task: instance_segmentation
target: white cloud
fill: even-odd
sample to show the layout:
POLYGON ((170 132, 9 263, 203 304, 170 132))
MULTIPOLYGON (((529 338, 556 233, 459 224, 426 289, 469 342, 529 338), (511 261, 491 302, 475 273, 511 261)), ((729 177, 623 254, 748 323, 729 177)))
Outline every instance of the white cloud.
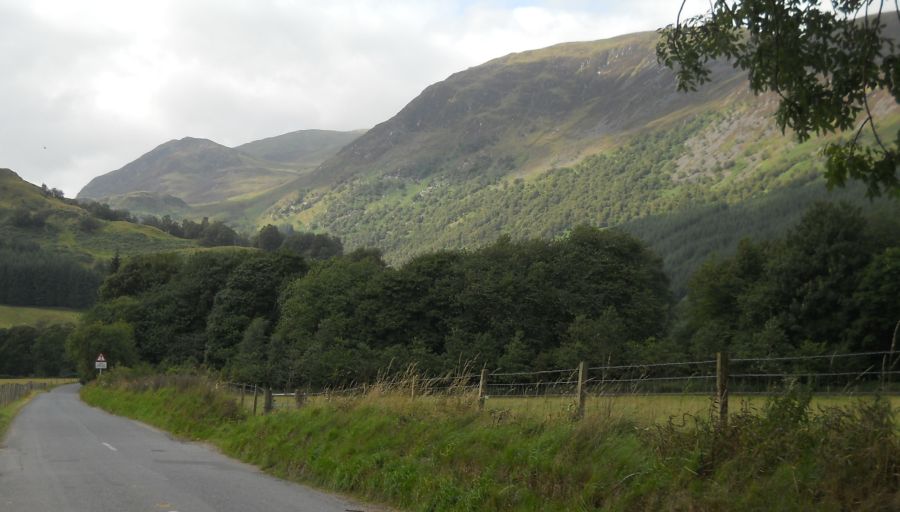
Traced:
MULTIPOLYGON (((70 197, 94 176, 116 169, 166 140, 188 136, 207 137, 229 146, 302 128, 350 129, 368 127, 389 118, 427 86, 455 72, 502 55, 567 41, 598 39, 640 30, 652 30, 673 21, 681 1, 644 0, 627 2, 549 1, 440 2, 422 1, 198 0, 194 1, 54 0, 30 1, 0 0, 0 65, 10 73, 0 83, 0 167, 11 167, 29 180, 63 188, 70 197)), ((700 13, 707 3, 690 1, 686 12, 700 13)))

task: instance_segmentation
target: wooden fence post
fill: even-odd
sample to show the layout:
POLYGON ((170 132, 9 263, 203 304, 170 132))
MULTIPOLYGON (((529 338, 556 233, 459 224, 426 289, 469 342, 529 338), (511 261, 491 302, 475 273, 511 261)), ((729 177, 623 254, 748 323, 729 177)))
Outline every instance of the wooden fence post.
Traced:
POLYGON ((296 404, 297 409, 300 409, 303 405, 305 401, 305 395, 302 393, 300 388, 297 388, 294 392, 295 406, 296 404))
POLYGON ((253 387, 254 387, 253 400, 253 415, 255 416, 257 413, 258 388, 258 386, 254 384, 253 387))
POLYGON ((485 395, 488 376, 488 372, 486 368, 482 368, 480 375, 480 378, 478 394, 478 409, 483 411, 485 402, 486 395, 485 395))
POLYGON ((586 391, 585 387, 587 374, 587 369, 586 362, 583 361, 579 363, 578 371, 577 392, 577 403, 576 418, 580 419, 584 417, 586 391))
POLYGON ((243 410, 244 405, 245 389, 245 384, 241 383, 240 394, 240 406, 243 410))
POLYGON ((413 374, 411 378, 411 385, 410 390, 411 394, 410 395, 412 399, 415 399, 416 397, 417 375, 413 374))
POLYGON ((272 388, 268 386, 264 388, 264 414, 268 414, 271 413, 274 407, 273 400, 272 388))
POLYGON ((728 354, 724 352, 718 352, 716 355, 716 399, 718 407, 720 425, 727 426, 728 416, 728 354))

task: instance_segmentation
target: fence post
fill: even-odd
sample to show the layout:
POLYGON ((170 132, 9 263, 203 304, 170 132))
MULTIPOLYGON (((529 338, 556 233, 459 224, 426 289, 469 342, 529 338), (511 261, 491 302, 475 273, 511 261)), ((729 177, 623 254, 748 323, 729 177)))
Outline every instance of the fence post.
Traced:
POLYGON ((258 386, 254 384, 253 403, 253 415, 255 416, 257 413, 258 388, 258 386))
POLYGON ((478 409, 483 410, 485 402, 486 395, 485 394, 488 376, 488 372, 486 368, 484 368, 481 370, 478 394, 478 409))
POLYGON ((724 352, 717 352, 716 357, 716 399, 718 407, 720 425, 723 426, 727 425, 728 417, 728 388, 727 384, 728 378, 728 354, 724 352))
POLYGON ((296 388, 298 389, 295 389, 294 394, 295 402, 297 409, 300 409, 303 405, 305 401, 305 395, 303 394, 302 393, 300 388, 296 388))
POLYGON ((273 408, 273 398, 272 391, 271 387, 268 386, 264 388, 264 414, 268 414, 272 412, 273 408))
POLYGON ((578 369, 577 394, 577 403, 576 418, 580 419, 584 417, 586 391, 585 387, 587 374, 587 369, 586 362, 580 361, 578 369))
POLYGON ((242 382, 240 390, 240 407, 243 408, 244 406, 245 386, 242 382))
POLYGON ((417 377, 418 376, 414 374, 411 378, 411 387, 410 389, 411 393, 410 395, 412 399, 415 399, 416 395, 417 377))

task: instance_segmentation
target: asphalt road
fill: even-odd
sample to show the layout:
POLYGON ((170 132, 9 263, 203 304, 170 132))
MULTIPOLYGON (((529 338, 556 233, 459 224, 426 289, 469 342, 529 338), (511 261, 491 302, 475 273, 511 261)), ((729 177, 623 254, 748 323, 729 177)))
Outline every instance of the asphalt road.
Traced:
POLYGON ((230 459, 200 444, 179 441, 145 425, 91 408, 79 400, 78 385, 69 385, 37 396, 16 418, 0 451, 0 511, 7 512, 204 512, 367 511, 376 509, 266 475, 253 467, 230 459))

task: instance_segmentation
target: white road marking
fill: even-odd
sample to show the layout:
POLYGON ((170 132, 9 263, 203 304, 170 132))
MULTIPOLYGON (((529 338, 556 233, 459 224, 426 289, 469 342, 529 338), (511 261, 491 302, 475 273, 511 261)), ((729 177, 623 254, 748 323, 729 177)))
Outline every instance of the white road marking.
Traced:
POLYGON ((113 451, 117 451, 117 449, 111 445, 105 442, 100 443, 102 444, 108 448, 113 451))

